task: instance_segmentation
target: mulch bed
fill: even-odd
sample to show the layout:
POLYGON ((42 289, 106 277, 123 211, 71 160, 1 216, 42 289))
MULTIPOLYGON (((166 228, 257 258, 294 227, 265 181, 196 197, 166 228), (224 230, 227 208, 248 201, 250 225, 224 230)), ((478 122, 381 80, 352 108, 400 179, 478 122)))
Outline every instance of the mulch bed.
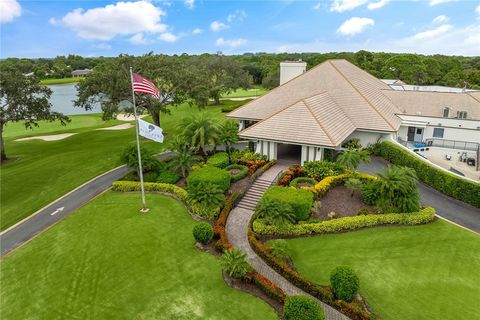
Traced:
POLYGON ((212 240, 209 244, 205 245, 201 243, 197 242, 195 243, 195 247, 198 249, 202 251, 207 252, 217 257, 221 256, 222 254, 218 251, 215 248, 215 244, 216 240, 212 240))
POLYGON ((337 186, 329 191, 324 197, 320 199, 321 205, 319 209, 311 216, 314 218, 320 220, 329 220, 328 214, 332 211, 336 213, 336 218, 351 216, 356 216, 358 211, 365 208, 372 212, 376 212, 375 208, 364 203, 360 191, 355 191, 352 197, 352 191, 344 186, 337 186))
POLYGON ((269 296, 255 285, 251 283, 247 283, 239 279, 235 279, 230 277, 223 272, 223 276, 224 280, 228 286, 243 291, 261 299, 268 303, 276 312, 280 319, 283 319, 283 304, 269 296))

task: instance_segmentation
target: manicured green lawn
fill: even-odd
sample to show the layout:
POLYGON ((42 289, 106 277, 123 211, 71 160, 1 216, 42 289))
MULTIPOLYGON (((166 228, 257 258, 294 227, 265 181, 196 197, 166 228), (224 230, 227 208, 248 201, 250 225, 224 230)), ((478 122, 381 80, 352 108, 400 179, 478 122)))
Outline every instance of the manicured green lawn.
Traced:
POLYGON ((230 93, 222 96, 222 98, 228 98, 247 97, 253 97, 261 95, 267 92, 269 90, 263 87, 254 87, 256 88, 251 88, 246 90, 244 89, 237 89, 237 90, 230 93))
MULTIPOLYGON (((23 131, 14 125, 7 125, 5 138, 7 156, 17 159, 1 166, 0 175, 1 183, 0 226, 2 230, 28 216, 34 212, 88 180, 119 165, 119 155, 126 145, 135 142, 134 128, 124 130, 100 131, 92 129, 119 124, 119 121, 104 123, 100 120, 98 115, 83 115, 74 117, 73 127, 48 124, 44 127, 44 131, 33 134, 29 131, 23 131), (47 134, 56 134, 64 132, 79 132, 66 139, 55 141, 31 140, 27 141, 14 141, 18 136, 47 134)), ((199 112, 198 108, 191 107, 186 104, 172 109, 171 114, 161 114, 161 125, 168 138, 175 134, 177 120, 199 112)), ((167 148, 167 142, 160 144, 142 138, 141 144, 158 152, 167 148)), ((223 120, 224 116, 220 107, 207 107, 204 111, 213 118, 223 120)))
POLYGON ((79 77, 73 78, 74 77, 71 77, 67 78, 62 78, 44 79, 39 82, 44 85, 65 84, 78 82, 83 78, 77 78, 79 77))
POLYGON ((191 230, 195 222, 189 215, 182 204, 168 197, 159 195, 147 195, 147 203, 151 209, 148 214, 139 214, 140 194, 107 192, 9 256, 1 262, 2 298, 0 304, 3 319, 198 319, 277 319, 273 309, 263 301, 245 293, 230 288, 223 282, 219 259, 195 248, 191 230))
POLYGON ((480 297, 480 236, 440 220, 427 225, 411 227, 385 227, 368 229, 343 234, 294 239, 288 241, 294 263, 301 274, 319 283, 328 283, 331 270, 338 265, 348 265, 354 268, 360 279, 360 291, 367 299, 373 310, 386 320, 393 319, 480 319, 478 304, 480 297))

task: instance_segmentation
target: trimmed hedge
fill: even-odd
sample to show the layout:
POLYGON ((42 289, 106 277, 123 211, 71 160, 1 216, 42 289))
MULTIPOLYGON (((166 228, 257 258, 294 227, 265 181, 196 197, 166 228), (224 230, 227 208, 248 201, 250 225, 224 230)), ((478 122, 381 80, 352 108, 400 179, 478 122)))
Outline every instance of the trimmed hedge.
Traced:
POLYGON ((300 189, 285 187, 275 186, 266 190, 263 195, 262 199, 267 199, 271 201, 278 202, 284 205, 288 205, 293 209, 296 221, 305 220, 309 218, 313 203, 313 194, 309 191, 300 189))
POLYGON ((228 166, 229 164, 229 155, 225 152, 218 152, 209 157, 207 161, 207 165, 208 165, 220 168, 224 168, 228 166))
POLYGON ((194 237, 196 241, 206 245, 207 244, 209 243, 213 236, 213 232, 212 227, 209 223, 203 222, 196 224, 193 228, 192 232, 194 237))
POLYGON ((302 187, 302 189, 308 190, 315 193, 318 196, 316 197, 325 195, 328 191, 334 187, 343 183, 350 178, 355 178, 359 179, 364 182, 373 181, 377 179, 376 177, 368 174, 360 173, 356 171, 350 171, 336 176, 330 176, 325 178, 318 183, 312 187, 302 187))
POLYGON ((283 315, 285 320, 324 320, 324 313, 322 308, 317 302, 310 298, 306 296, 290 296, 286 298, 283 311, 283 315))
POLYGON ((422 160, 400 147, 389 141, 384 141, 375 148, 375 153, 392 163, 396 165, 409 167, 414 169, 419 179, 423 182, 435 189, 445 194, 476 207, 480 208, 480 184, 463 179, 453 174, 448 173, 431 165, 427 162, 422 160))
POLYGON ((231 178, 231 181, 234 182, 238 181, 244 178, 248 175, 249 169, 248 167, 243 165, 237 164, 233 164, 228 166, 224 169, 230 174, 231 178), (233 175, 230 172, 230 170, 236 169, 240 170, 237 174, 233 175))
POLYGON ((200 183, 211 183, 217 185, 224 191, 228 189, 230 185, 230 174, 226 171, 216 167, 210 166, 200 168, 196 169, 191 172, 187 179, 187 184, 189 187, 200 183))
POLYGON ((307 183, 313 185, 317 184, 317 182, 315 179, 307 177, 299 177, 292 180, 289 185, 292 187, 298 187, 296 186, 300 183, 307 183))
POLYGON ((287 297, 283 290, 275 285, 269 280, 256 271, 250 271, 245 275, 244 280, 248 282, 248 283, 252 283, 256 285, 270 297, 278 301, 279 302, 283 303, 287 297))
POLYGON ((346 217, 330 220, 311 223, 291 224, 286 224, 279 226, 273 225, 269 225, 260 219, 253 221, 253 229, 256 233, 264 235, 295 235, 318 234, 332 233, 382 225, 412 225, 425 224, 430 222, 434 219, 435 211, 432 207, 426 207, 415 213, 400 213, 372 214, 346 217))
POLYGON ((332 272, 330 276, 330 281, 334 294, 337 299, 346 301, 351 302, 355 297, 358 292, 359 288, 360 282, 358 277, 353 270, 353 269, 347 266, 337 266, 332 272))
MULTIPOLYGON (((154 192, 160 192, 167 193, 171 194, 180 200, 186 203, 188 195, 187 191, 182 188, 172 184, 160 183, 155 183, 146 182, 144 185, 145 191, 154 192)), ((112 183, 112 190, 115 191, 126 192, 141 191, 140 182, 130 181, 116 181, 112 183)))

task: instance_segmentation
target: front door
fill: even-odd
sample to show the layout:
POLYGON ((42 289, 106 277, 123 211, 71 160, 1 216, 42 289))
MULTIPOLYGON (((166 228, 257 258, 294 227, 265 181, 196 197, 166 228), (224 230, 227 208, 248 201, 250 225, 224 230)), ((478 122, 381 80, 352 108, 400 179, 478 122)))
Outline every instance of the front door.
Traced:
POLYGON ((422 142, 423 140, 423 128, 416 128, 414 139, 414 142, 422 142))
POLYGON ((415 129, 416 129, 415 127, 411 127, 409 126, 408 128, 407 141, 412 141, 413 143, 415 136, 415 129))

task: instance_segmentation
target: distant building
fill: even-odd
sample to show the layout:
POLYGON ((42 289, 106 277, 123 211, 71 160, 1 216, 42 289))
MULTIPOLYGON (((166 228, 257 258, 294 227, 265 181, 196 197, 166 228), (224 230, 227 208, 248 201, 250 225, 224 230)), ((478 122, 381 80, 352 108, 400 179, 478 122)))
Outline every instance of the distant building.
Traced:
POLYGON ((421 144, 474 151, 479 150, 480 134, 480 91, 438 86, 412 86, 397 80, 381 80, 376 78, 345 60, 328 60, 305 72, 305 62, 281 62, 281 86, 231 112, 226 116, 240 120, 240 138, 256 142, 256 152, 265 155, 270 159, 280 159, 285 156, 298 158, 302 164, 306 161, 323 160, 324 149, 342 150, 342 143, 354 138, 358 138, 363 146, 376 143, 380 139, 391 139, 408 145, 421 144))
POLYGON ((72 77, 76 78, 80 77, 84 77, 89 74, 92 70, 88 69, 83 69, 85 70, 76 70, 72 71, 72 77))

